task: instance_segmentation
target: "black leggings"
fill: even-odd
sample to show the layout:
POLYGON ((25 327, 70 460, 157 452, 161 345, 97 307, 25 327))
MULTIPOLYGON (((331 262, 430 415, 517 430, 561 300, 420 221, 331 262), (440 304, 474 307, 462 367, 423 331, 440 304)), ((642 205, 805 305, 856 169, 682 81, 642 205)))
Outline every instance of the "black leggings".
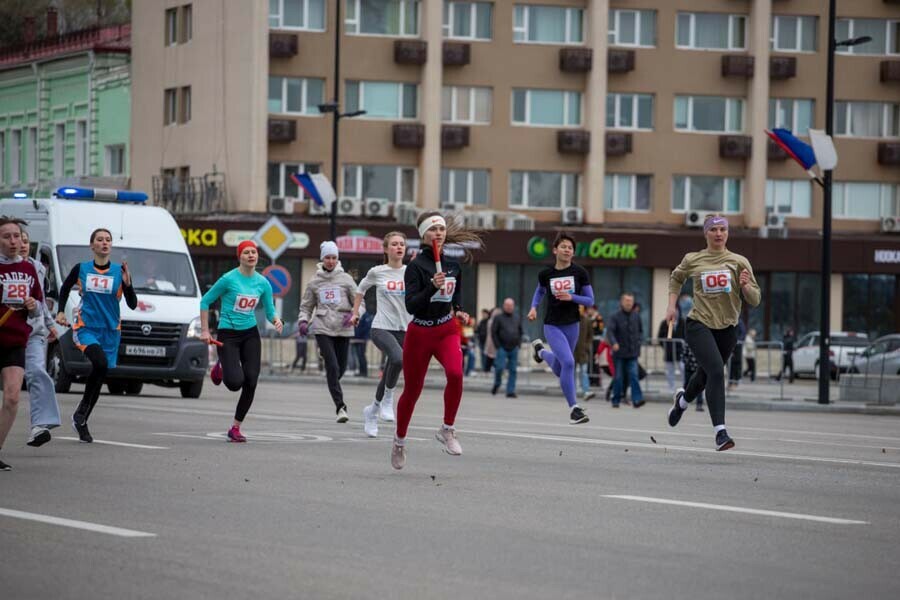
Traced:
POLYGON ((243 422, 253 402, 261 366, 261 342, 257 326, 244 330, 222 329, 218 330, 218 340, 224 345, 218 348, 219 359, 223 369, 223 380, 226 387, 231 391, 241 391, 234 419, 239 422, 243 422))
POLYGON ((87 379, 82 399, 74 413, 73 420, 80 425, 86 424, 92 412, 98 401, 102 386, 108 371, 108 362, 105 353, 99 344, 91 344, 84 350, 84 354, 92 364, 92 369, 87 379))
POLYGON ((316 334, 316 341, 320 352, 325 362, 326 376, 328 387, 337 411, 346 406, 343 400, 343 394, 340 381, 346 370, 350 337, 331 336, 316 334))
POLYGON ((691 403, 701 392, 706 391, 706 399, 713 426, 725 425, 725 379, 724 372, 725 362, 735 348, 737 341, 736 326, 730 326, 723 329, 711 329, 699 321, 687 318, 685 338, 697 360, 699 368, 691 378, 685 390, 685 400, 691 403))

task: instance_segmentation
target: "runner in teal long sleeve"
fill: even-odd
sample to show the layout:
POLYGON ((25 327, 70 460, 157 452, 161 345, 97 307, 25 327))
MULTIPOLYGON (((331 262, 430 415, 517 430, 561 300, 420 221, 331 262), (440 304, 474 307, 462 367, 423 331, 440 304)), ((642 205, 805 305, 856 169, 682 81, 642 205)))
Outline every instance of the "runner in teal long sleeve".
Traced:
POLYGON ((259 256, 256 244, 251 241, 244 241, 237 247, 240 266, 223 275, 201 299, 201 338, 209 343, 210 337, 208 322, 209 306, 221 298, 218 339, 221 344, 218 351, 219 361, 211 371, 210 376, 214 384, 219 385, 223 380, 230 391, 242 391, 236 410, 233 424, 227 435, 231 442, 245 442, 246 438, 239 430, 253 401, 261 364, 261 343, 255 313, 261 301, 268 321, 273 323, 278 333, 282 333, 283 325, 281 319, 276 316, 271 285, 264 277, 255 271, 259 256))

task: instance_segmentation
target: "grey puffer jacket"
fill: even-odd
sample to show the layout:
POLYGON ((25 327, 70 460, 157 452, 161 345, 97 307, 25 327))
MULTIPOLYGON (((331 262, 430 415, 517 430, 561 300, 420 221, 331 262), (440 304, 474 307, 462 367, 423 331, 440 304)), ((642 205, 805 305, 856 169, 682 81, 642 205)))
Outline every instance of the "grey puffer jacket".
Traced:
POLYGON ((324 335, 340 337, 352 337, 354 332, 352 322, 345 326, 344 321, 351 313, 354 298, 358 287, 352 277, 344 271, 339 261, 334 270, 330 272, 324 270, 322 262, 317 264, 317 271, 307 286, 301 299, 298 321, 310 321, 309 333, 315 335, 324 335))

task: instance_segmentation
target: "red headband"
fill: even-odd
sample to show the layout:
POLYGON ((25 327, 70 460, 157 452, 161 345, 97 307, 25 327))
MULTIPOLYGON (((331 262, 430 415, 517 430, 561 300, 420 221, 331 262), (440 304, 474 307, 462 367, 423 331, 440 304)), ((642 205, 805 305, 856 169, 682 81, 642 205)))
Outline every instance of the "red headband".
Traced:
POLYGON ((237 256, 240 257, 244 249, 248 247, 251 247, 258 250, 257 244, 251 240, 245 240, 240 243, 237 248, 237 256))

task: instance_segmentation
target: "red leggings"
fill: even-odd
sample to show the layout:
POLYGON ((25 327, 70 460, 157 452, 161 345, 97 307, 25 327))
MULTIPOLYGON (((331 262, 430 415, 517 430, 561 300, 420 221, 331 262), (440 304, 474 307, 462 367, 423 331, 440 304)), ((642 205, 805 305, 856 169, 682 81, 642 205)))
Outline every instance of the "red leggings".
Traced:
POLYGON ((454 424, 462 394, 463 380, 462 356, 459 330, 456 323, 452 320, 435 327, 422 327, 410 322, 406 335, 403 348, 403 362, 404 388, 396 407, 397 419, 396 437, 405 438, 416 403, 422 391, 430 360, 434 356, 445 370, 447 382, 444 392, 444 424, 450 426, 454 424))

